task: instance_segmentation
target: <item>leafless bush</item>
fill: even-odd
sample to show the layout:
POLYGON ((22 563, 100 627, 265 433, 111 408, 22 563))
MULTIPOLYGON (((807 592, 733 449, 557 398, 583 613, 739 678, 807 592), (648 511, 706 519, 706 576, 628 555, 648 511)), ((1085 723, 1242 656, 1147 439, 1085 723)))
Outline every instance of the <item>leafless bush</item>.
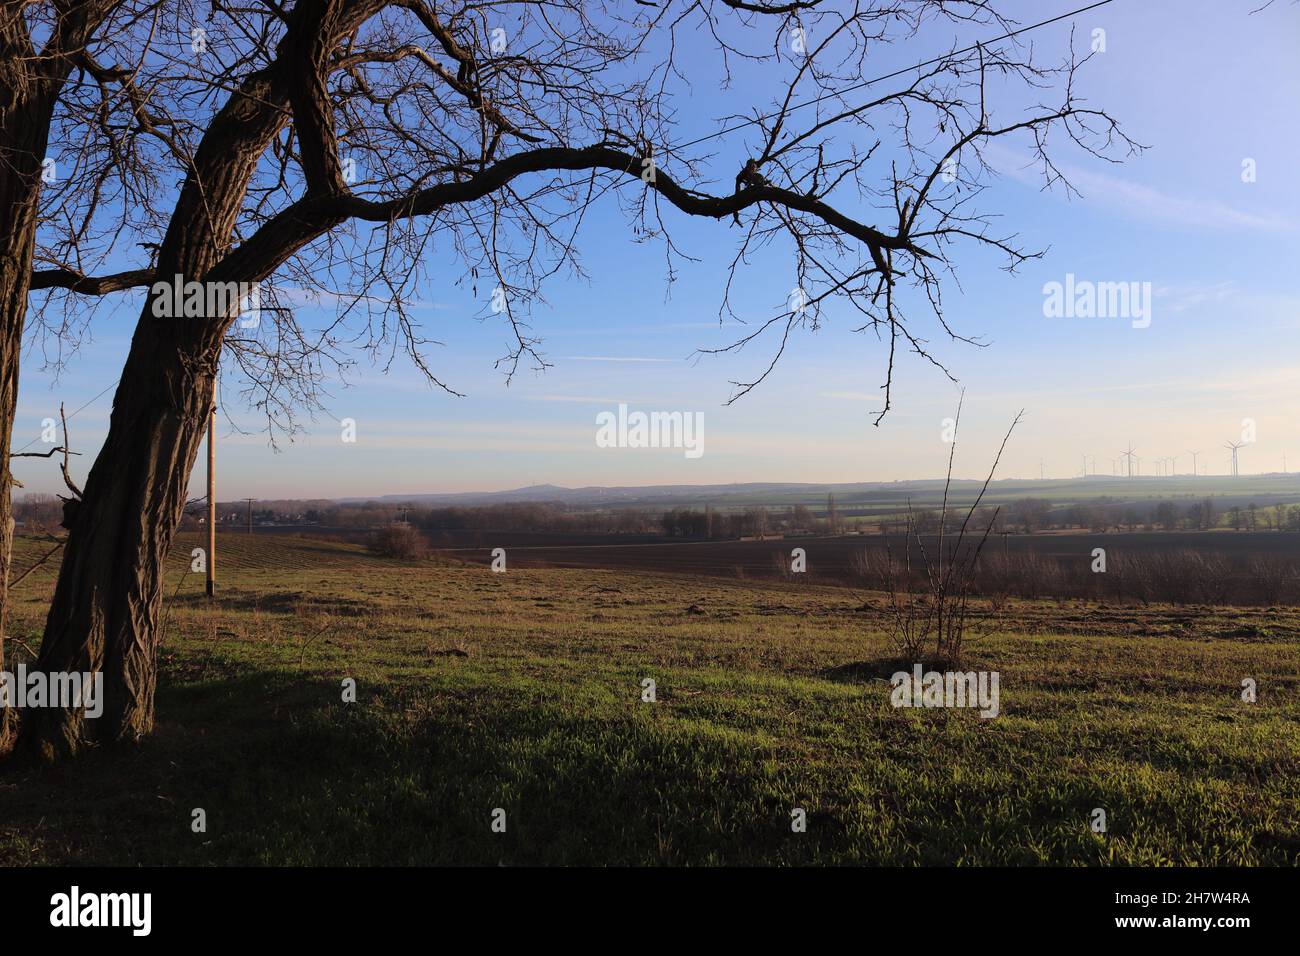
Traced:
POLYGON ((993 552, 982 556, 978 565, 976 586, 980 594, 988 599, 994 612, 1001 611, 1005 606, 1010 596, 1016 592, 1016 576, 1014 566, 1009 556, 1004 553, 993 552))
POLYGON ((932 612, 924 595, 916 593, 912 585, 912 529, 909 521, 908 535, 904 538, 904 548, 901 554, 896 556, 887 541, 885 556, 873 555, 869 561, 881 587, 888 594, 891 617, 892 639, 902 655, 909 660, 920 660, 925 646, 933 630, 932 612))
POLYGON ((780 577, 785 580, 791 580, 793 576, 793 572, 789 558, 780 551, 772 553, 771 559, 773 566, 780 577))
POLYGON ((869 549, 863 549, 851 554, 849 562, 850 571, 854 578, 865 583, 870 583, 877 580, 874 563, 874 552, 869 549))
POLYGON ((1030 553, 1012 555, 992 553, 982 556, 979 562, 976 587, 978 593, 989 598, 996 609, 1002 607, 1010 595, 1032 599, 1043 597, 1061 597, 1082 588, 1083 584, 1070 581, 1059 560, 1030 553))
POLYGON ((1141 554, 1113 554, 1108 561, 1107 577, 1113 582, 1117 599, 1121 601, 1135 600, 1144 604, 1148 603, 1153 599, 1154 589, 1154 579, 1150 561, 1145 559, 1141 554))
POLYGON ((1232 594, 1232 565, 1223 555, 1183 549, 1162 552, 1116 554, 1110 560, 1107 576, 1114 586, 1115 596, 1121 600, 1137 600, 1144 604, 1155 601, 1176 604, 1224 604, 1232 594))
POLYGON ((1059 558, 1030 555, 1036 563, 1035 572, 1043 592, 1054 597, 1064 597, 1071 593, 1075 587, 1070 580, 1066 568, 1059 558))
POLYGON ((960 400, 954 422, 942 504, 937 516, 937 530, 928 547, 921 529, 930 519, 920 520, 909 506, 903 548, 897 556, 887 538, 885 560, 879 571, 889 602, 892 638, 902 655, 917 662, 927 647, 934 647, 934 661, 957 665, 961 661, 968 620, 968 602, 974 586, 980 555, 996 518, 996 511, 981 535, 972 523, 1011 434, 1022 416, 1018 414, 1007 432, 978 496, 962 517, 950 511, 949 494, 961 408, 960 400))
POLYGON ((884 551, 874 548, 867 548, 853 554, 850 559, 850 567, 854 576, 870 586, 875 586, 888 590, 888 583, 892 578, 902 589, 909 590, 914 586, 915 569, 901 567, 890 548, 890 540, 887 535, 884 539, 884 551))
MULTIPOLYGON (((1160 552, 1141 556, 1135 560, 1146 569, 1150 582, 1150 594, 1154 599, 1176 604, 1186 604, 1195 602, 1205 579, 1204 573, 1198 573, 1197 555, 1186 552, 1160 552)), ((1200 603, 1217 603, 1207 599, 1200 603)))
POLYGON ((422 534, 415 528, 405 522, 396 522, 376 531, 373 536, 371 547, 376 553, 386 557, 408 560, 423 557, 427 552, 427 544, 422 534))
POLYGON ((1250 575, 1254 580, 1262 601, 1268 605, 1283 603, 1297 603, 1300 599, 1300 571, 1292 560, 1277 555, 1260 555, 1253 558, 1249 565, 1250 575))
POLYGON ((1199 603, 1216 604, 1228 603, 1232 590, 1231 565, 1225 556, 1215 553, 1205 553, 1188 550, 1178 552, 1174 563, 1178 570, 1179 581, 1187 582, 1193 600, 1199 603))

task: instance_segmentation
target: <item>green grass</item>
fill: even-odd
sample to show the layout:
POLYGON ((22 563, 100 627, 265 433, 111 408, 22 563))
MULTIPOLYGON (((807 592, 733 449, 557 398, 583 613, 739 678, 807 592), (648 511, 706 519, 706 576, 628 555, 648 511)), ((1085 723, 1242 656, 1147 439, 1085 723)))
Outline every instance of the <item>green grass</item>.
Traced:
MULTIPOLYGON (((1136 608, 1049 602, 1017 603, 971 642, 967 667, 1000 671, 1002 716, 986 721, 972 711, 893 709, 889 702, 890 644, 881 598, 836 588, 578 570, 489 571, 485 568, 382 560, 345 544, 231 536, 221 541, 221 598, 209 607, 198 575, 181 574, 194 542, 183 536, 174 553, 155 735, 135 750, 98 752, 59 768, 8 765, 0 774, 0 862, 11 864, 642 864, 1296 864, 1300 858, 1300 618, 1294 609, 1136 608), (1259 681, 1258 703, 1239 700, 1244 676, 1259 681), (807 810, 807 833, 791 833, 790 810, 807 810), (1108 833, 1092 834, 1088 815, 1106 809, 1108 833), (645 676, 657 681, 658 702, 640 701, 645 676), (206 810, 207 833, 191 832, 191 810, 206 810), (492 810, 506 809, 506 833, 491 832, 492 810), (358 684, 357 703, 341 701, 345 677, 358 684)), ((43 567, 19 587, 10 633, 34 649, 54 574, 43 567)), ((18 567, 36 559, 40 545, 22 542, 18 567)))

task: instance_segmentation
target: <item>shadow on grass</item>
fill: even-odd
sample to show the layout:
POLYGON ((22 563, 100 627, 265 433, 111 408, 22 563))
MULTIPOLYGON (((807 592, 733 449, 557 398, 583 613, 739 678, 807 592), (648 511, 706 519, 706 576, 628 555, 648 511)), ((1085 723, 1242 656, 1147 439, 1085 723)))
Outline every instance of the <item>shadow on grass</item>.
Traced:
MULTIPOLYGON (((911 674, 918 661, 902 657, 890 657, 861 661, 851 662, 820 670, 815 673, 823 679, 849 684, 862 684, 874 681, 890 681, 895 673, 902 672, 911 674)), ((933 659, 923 659, 919 661, 923 672, 957 670, 961 668, 948 661, 933 659)))
POLYGON ((215 605, 203 592, 188 592, 169 597, 169 604, 175 609, 197 609, 206 610, 213 607, 221 611, 259 611, 263 613, 293 615, 305 610, 346 617, 362 617, 375 612, 376 604, 368 600, 298 591, 270 592, 248 591, 227 587, 219 596, 215 605))
MULTIPOLYGON (((802 726, 756 719, 746 707, 728 711, 725 697, 706 708, 576 700, 533 680, 432 687, 428 675, 377 688, 361 681, 357 703, 343 704, 338 679, 246 666, 179 682, 168 668, 158 695, 158 730, 138 748, 96 751, 58 768, 0 765, 0 864, 181 865, 403 865, 953 863, 1294 863, 1296 843, 1289 816, 1242 818, 1242 806, 1224 785, 1205 786, 1205 758, 1189 750, 1180 778, 1155 776, 1147 731, 1117 725, 1103 752, 1135 773, 1064 772, 1059 738, 1005 734, 975 716, 877 711, 861 705, 809 715, 802 726), (1105 841, 1088 831, 1088 813, 1105 806, 1115 822, 1105 841), (807 833, 791 832, 791 809, 807 809, 807 833), (193 810, 205 811, 207 832, 192 832, 193 810), (491 829, 495 809, 505 810, 505 833, 491 829), (1126 760, 1121 744, 1138 748, 1126 760)), ((910 668, 888 659, 836 668, 846 681, 910 668)), ((1258 760, 1244 763, 1234 778, 1259 771, 1258 760)))
POLYGON ((257 673, 159 689, 157 732, 137 748, 96 750, 67 765, 45 768, 8 764, 0 771, 0 863, 119 865, 291 864, 339 865, 807 862, 819 842, 790 834, 788 801, 779 801, 753 752, 726 737, 666 727, 634 710, 607 720, 585 719, 531 696, 498 689, 435 694, 388 690, 379 698, 359 689, 357 704, 342 704, 340 685, 287 671, 257 673), (205 810, 207 832, 192 832, 193 810, 205 810), (492 832, 494 809, 505 809, 506 832, 492 832))

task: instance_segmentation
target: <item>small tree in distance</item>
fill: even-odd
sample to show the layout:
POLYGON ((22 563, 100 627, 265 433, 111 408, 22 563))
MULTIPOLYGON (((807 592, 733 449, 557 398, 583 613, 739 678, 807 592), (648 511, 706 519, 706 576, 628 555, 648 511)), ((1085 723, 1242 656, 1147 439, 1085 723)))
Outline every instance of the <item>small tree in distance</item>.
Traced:
POLYGON ((399 521, 389 524, 373 533, 371 546, 373 551, 382 556, 406 560, 413 560, 426 556, 428 549, 424 534, 408 523, 399 521))
POLYGON ((958 400, 942 501, 937 518, 937 531, 927 535, 909 502, 903 552, 896 558, 886 538, 886 555, 879 572, 889 601, 891 635, 900 652, 908 661, 921 662, 928 649, 933 648, 933 662, 958 667, 964 649, 969 599, 974 586, 980 555, 997 519, 997 509, 988 517, 981 534, 974 517, 987 514, 980 507, 1013 430, 1019 424, 1024 411, 1017 414, 1003 439, 993 463, 977 497, 962 516, 952 512, 949 497, 962 401, 958 400), (914 586, 913 576, 920 576, 920 588, 914 586))

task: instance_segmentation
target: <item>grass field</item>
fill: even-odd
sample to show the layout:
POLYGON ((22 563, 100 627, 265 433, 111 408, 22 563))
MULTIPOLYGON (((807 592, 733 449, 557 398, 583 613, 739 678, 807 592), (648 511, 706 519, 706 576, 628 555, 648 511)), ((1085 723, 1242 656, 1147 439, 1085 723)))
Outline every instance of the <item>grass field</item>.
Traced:
MULTIPOLYGON (((812 584, 589 569, 513 569, 504 574, 441 559, 407 564, 371 556, 352 544, 232 534, 221 541, 220 600, 212 607, 202 597, 202 576, 182 573, 198 537, 184 535, 173 551, 155 735, 136 750, 99 754, 53 769, 9 765, 0 771, 0 862, 7 864, 682 864, 1300 864, 1300 613, 1295 609, 1142 608, 1016 601, 972 640, 966 667, 1001 673, 1001 716, 987 721, 973 711, 893 709, 887 679, 896 668, 881 596, 812 584), (1258 703, 1240 700, 1241 681, 1258 681, 1258 703), (1107 811, 1105 835, 1088 827, 1094 807, 1107 811), (791 832, 790 812, 807 810, 807 832, 791 832), (357 680, 357 702, 342 702, 344 678, 357 680), (506 833, 491 831, 493 809, 506 810, 506 833), (206 811, 206 833, 191 830, 192 809, 206 811), (646 677, 657 682, 657 702, 640 699, 646 677)), ((10 624, 9 667, 37 645, 55 569, 43 566, 20 585, 10 624)), ((46 546, 21 540, 16 565, 26 568, 46 546)))

